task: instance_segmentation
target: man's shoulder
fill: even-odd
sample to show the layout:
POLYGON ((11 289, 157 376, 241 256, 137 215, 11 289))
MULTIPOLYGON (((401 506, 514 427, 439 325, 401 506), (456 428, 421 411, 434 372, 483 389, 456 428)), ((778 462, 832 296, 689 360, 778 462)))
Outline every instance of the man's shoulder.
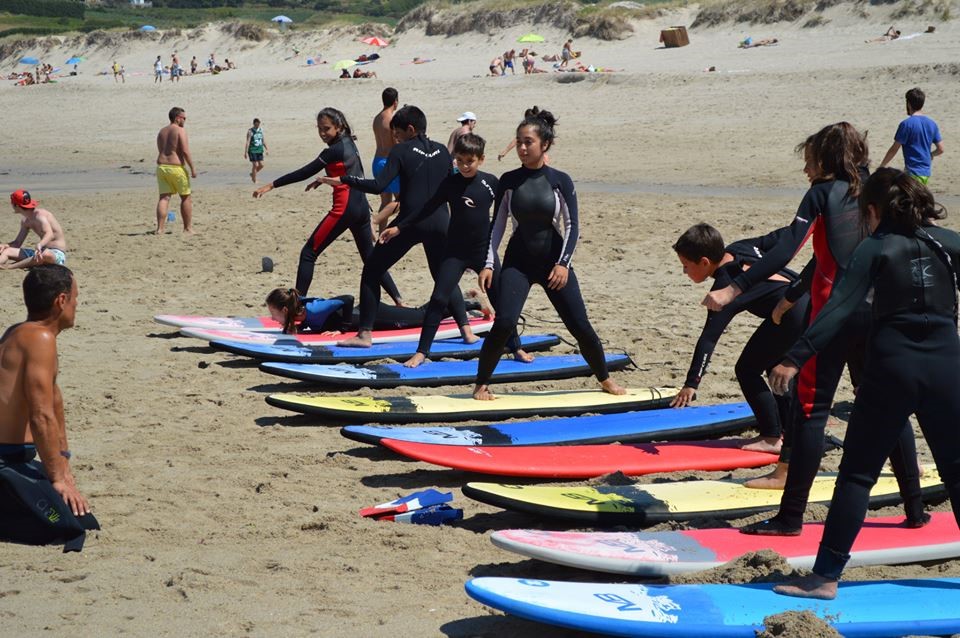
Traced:
POLYGON ((2 343, 7 347, 22 347, 28 354, 38 354, 50 349, 56 352, 56 336, 47 326, 35 321, 25 321, 9 328, 4 335, 2 343))

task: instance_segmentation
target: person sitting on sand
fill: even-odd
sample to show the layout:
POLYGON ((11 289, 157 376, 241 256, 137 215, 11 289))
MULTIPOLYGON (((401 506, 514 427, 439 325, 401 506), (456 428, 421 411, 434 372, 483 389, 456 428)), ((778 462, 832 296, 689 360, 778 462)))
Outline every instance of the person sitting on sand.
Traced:
POLYGON ((358 68, 353 71, 353 78, 377 78, 376 72, 372 71, 362 71, 358 68))
POLYGON ((339 79, 352 79, 353 76, 350 73, 346 68, 345 68, 341 70, 341 75, 340 73, 339 79))
POLYGON ((897 29, 892 25, 883 35, 869 40, 865 40, 866 43, 870 43, 885 42, 897 39, 901 36, 901 31, 897 29))
POLYGON ((26 190, 20 189, 11 194, 10 198, 13 212, 22 215, 20 230, 16 238, 8 244, 0 244, 0 268, 5 269, 27 268, 44 264, 53 264, 64 265, 66 260, 66 243, 62 227, 50 211, 36 207, 37 203, 26 190), (21 247, 31 230, 40 237, 35 249, 21 247))

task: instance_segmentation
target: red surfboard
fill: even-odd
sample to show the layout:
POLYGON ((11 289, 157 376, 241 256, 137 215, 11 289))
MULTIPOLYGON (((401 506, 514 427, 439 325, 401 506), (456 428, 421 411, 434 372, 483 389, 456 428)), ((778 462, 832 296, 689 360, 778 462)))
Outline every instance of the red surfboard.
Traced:
POLYGON ((591 478, 618 471, 628 475, 638 475, 685 470, 719 471, 757 467, 777 462, 778 454, 742 450, 725 441, 704 441, 609 445, 494 447, 440 445, 383 439, 383 445, 403 455, 422 461, 455 469, 495 475, 552 478, 591 478))

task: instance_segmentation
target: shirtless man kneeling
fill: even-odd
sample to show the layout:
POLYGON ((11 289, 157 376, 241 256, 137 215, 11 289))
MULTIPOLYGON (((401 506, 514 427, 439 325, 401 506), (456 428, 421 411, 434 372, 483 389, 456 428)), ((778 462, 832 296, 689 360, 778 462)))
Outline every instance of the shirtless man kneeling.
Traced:
POLYGON ((0 540, 31 544, 65 543, 64 551, 81 551, 87 529, 100 529, 86 499, 79 491, 69 465, 70 453, 67 439, 62 395, 56 381, 58 366, 56 339, 59 333, 74 325, 78 294, 77 284, 70 270, 61 265, 41 265, 32 269, 23 281, 24 300, 28 310, 27 320, 8 329, 0 340, 0 540))

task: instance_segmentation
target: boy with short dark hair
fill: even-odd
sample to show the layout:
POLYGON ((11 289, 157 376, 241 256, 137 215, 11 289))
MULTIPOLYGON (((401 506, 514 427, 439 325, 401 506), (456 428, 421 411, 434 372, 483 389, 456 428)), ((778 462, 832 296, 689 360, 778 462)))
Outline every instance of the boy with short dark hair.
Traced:
POLYGON ((8 244, 0 244, 0 268, 5 269, 27 268, 44 264, 53 264, 64 265, 66 261, 66 243, 62 227, 50 211, 37 207, 37 201, 33 199, 29 192, 22 188, 10 194, 13 212, 23 216, 19 232, 16 238, 8 244), (23 244, 31 230, 40 237, 35 249, 25 248, 23 244))
MULTIPOLYGON (((708 311, 707 319, 696 345, 692 361, 683 387, 670 405, 677 407, 686 406, 693 400, 714 349, 726 327, 737 314, 746 311, 764 320, 746 344, 735 366, 735 372, 745 399, 757 417, 759 436, 746 441, 742 447, 746 449, 776 453, 781 450, 781 436, 788 431, 789 403, 787 398, 775 396, 764 381, 763 374, 777 364, 803 331, 806 325, 807 297, 803 286, 791 287, 801 279, 796 273, 784 268, 719 311, 708 311), (774 310, 784 296, 796 304, 778 321, 774 321, 774 310)), ((741 240, 725 246, 719 232, 709 224, 700 223, 685 231, 673 246, 683 267, 683 272, 695 283, 700 283, 711 277, 715 280, 711 290, 723 288, 762 257, 765 252, 776 245, 781 234, 789 229, 780 229, 762 237, 741 240)))
POLYGON ((896 155, 902 147, 906 172, 926 186, 931 175, 932 158, 941 155, 944 151, 942 137, 936 122, 922 112, 925 102, 925 94, 920 88, 914 87, 905 94, 907 117, 899 125, 895 135, 895 140, 882 160, 880 167, 885 167, 896 155))

